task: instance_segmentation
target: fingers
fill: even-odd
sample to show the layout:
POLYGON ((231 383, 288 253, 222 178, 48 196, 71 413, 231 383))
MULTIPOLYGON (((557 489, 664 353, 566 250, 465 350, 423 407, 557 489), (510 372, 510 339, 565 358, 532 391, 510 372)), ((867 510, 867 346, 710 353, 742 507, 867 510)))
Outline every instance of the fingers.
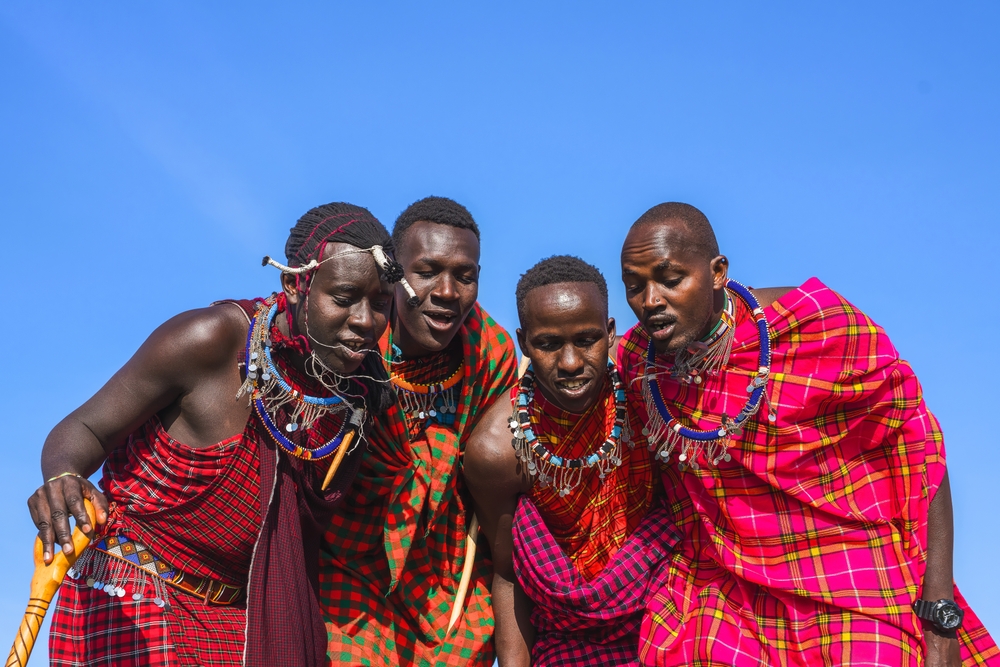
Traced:
POLYGON ((51 523, 49 519, 50 514, 47 496, 44 485, 38 489, 28 500, 28 505, 32 520, 38 530, 38 537, 43 545, 43 560, 46 565, 51 563, 53 556, 53 533, 51 523))
POLYGON ((84 499, 89 499, 94 504, 97 524, 102 525, 107 521, 108 503, 105 497, 85 478, 69 475, 53 479, 38 489, 28 501, 29 509, 43 547, 43 560, 47 565, 51 562, 55 548, 60 548, 68 557, 74 553, 70 516, 74 519, 81 531, 92 537, 96 527, 87 512, 84 499))
POLYGON ((108 501, 105 495, 99 491, 88 481, 84 488, 84 497, 90 500, 95 510, 96 522, 99 526, 103 526, 107 520, 109 510, 110 510, 108 501))
POLYGON ((47 496, 51 526, 55 539, 55 544, 61 547, 64 554, 71 556, 74 552, 71 537, 72 533, 70 524, 64 487, 69 484, 75 484, 78 488, 75 496, 82 496, 77 478, 62 478, 46 483, 43 488, 47 496), (68 479, 74 480, 71 482, 64 481, 68 479))

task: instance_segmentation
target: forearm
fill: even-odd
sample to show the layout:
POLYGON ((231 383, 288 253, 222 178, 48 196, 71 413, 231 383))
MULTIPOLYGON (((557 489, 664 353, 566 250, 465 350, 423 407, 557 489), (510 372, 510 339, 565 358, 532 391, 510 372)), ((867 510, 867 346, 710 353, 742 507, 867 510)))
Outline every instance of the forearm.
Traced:
POLYGON ((43 479, 47 479, 66 472, 72 472, 87 477, 98 469, 107 456, 104 446, 97 437, 84 423, 70 415, 61 421, 50 433, 46 439, 42 450, 41 465, 43 479))
POLYGON ((494 640, 499 667, 528 667, 530 663, 530 654, 534 639, 534 629, 530 624, 531 603, 514 578, 495 573, 493 581, 492 595, 495 624, 494 640))

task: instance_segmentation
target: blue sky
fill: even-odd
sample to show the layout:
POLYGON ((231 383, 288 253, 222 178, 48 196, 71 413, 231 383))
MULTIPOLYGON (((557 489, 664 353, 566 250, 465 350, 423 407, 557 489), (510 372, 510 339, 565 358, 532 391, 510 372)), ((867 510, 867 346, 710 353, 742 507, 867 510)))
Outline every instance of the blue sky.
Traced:
POLYGON ((618 251, 628 225, 650 205, 669 200, 692 202, 712 219, 735 278, 755 286, 795 285, 816 274, 882 324, 924 383, 926 399, 944 426, 956 508, 956 578, 986 626, 1000 633, 1000 574, 995 567, 1000 531, 1000 453, 993 423, 1000 363, 986 345, 1000 326, 993 283, 1000 213, 1000 43, 995 39, 1000 9, 995 3, 715 3, 711 5, 549 3, 291 4, 240 3, 229 8, 182 2, 158 6, 41 4, 12 0, 0 4, 0 154, 3 284, 11 298, 7 352, 8 398, 1 404, 6 433, 1 554, 9 584, 0 594, 0 624, 12 636, 26 600, 32 528, 23 502, 40 481, 38 455, 47 430, 100 386, 156 325, 177 312, 223 298, 263 294, 277 287, 277 274, 259 267, 263 253, 280 255, 288 228, 310 207, 338 199, 369 207, 386 225, 411 201, 435 193, 466 203, 483 229, 481 303, 508 328, 516 326, 513 292, 519 274, 544 255, 576 253, 600 267, 612 284, 611 310, 623 329, 634 323, 619 282, 618 251))

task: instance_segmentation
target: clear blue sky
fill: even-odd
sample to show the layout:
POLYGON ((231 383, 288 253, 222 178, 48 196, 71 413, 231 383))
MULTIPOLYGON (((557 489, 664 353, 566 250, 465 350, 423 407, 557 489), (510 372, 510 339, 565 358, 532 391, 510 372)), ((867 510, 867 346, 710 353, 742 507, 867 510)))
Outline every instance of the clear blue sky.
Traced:
POLYGON ((1000 363, 989 346, 999 325, 995 284, 1000 173, 1000 5, 989 3, 662 3, 618 6, 577 3, 439 3, 278 5, 253 1, 230 6, 43 3, 9 0, 0 5, 0 159, 3 280, 9 306, 5 369, 2 558, 6 584, 0 592, 0 639, 12 637, 26 601, 33 530, 23 502, 40 481, 38 456, 44 436, 54 423, 99 388, 161 320, 219 298, 258 295, 277 287, 277 272, 259 267, 263 253, 280 255, 288 228, 307 208, 337 199, 367 206, 388 226, 407 204, 430 193, 453 197, 470 208, 483 230, 481 303, 510 329, 516 325, 512 290, 520 273, 544 255, 573 252, 601 267, 612 286, 612 311, 623 329, 633 323, 619 280, 618 253, 627 226, 649 206, 671 199, 693 203, 713 220, 733 277, 755 286, 795 285, 816 274, 881 323, 916 370, 945 431, 956 509, 956 577, 987 626, 1000 634, 1000 482, 1000 450, 994 424, 1000 363))

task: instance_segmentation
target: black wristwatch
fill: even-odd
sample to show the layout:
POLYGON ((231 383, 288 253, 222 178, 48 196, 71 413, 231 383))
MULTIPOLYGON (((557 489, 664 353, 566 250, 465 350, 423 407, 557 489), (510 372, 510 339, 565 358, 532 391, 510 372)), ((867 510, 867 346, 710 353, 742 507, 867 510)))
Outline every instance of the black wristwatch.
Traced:
POLYGON ((931 623, 941 631, 950 632, 956 630, 961 626, 964 616, 964 611, 952 600, 944 599, 933 601, 918 599, 913 605, 913 609, 918 617, 931 623))

